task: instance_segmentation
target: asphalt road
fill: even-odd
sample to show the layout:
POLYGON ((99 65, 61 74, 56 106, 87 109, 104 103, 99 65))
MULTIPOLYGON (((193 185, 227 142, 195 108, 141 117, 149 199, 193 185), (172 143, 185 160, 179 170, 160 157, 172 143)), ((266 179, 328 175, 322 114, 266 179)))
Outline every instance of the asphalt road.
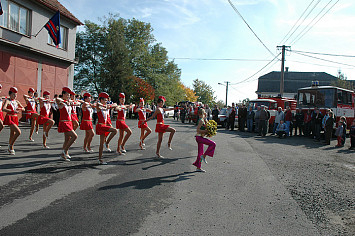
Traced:
MULTIPOLYGON (((84 133, 78 130, 79 138, 70 151, 73 160, 69 163, 59 160, 60 147, 64 138, 53 129, 48 140, 49 150, 41 149, 41 135, 36 135, 34 143, 27 142, 28 127, 23 127, 23 133, 16 145, 16 156, 6 156, 6 141, 9 131, 6 127, 0 134, 0 189, 0 235, 355 235, 355 154, 344 148, 325 147, 301 137, 294 137, 281 140, 271 136, 260 138, 248 133, 226 131, 222 129, 213 139, 217 144, 215 158, 208 158, 208 165, 202 164, 207 173, 196 173, 193 164, 197 152, 194 138, 195 130, 194 126, 170 120, 166 122, 177 129, 173 144, 173 151, 168 150, 165 136, 161 154, 167 158, 155 161, 154 156, 157 136, 154 132, 147 138, 147 150, 138 150, 139 131, 136 127, 136 121, 131 120, 127 122, 133 129, 133 134, 126 146, 127 156, 118 156, 113 153, 104 153, 108 166, 97 165, 97 153, 85 154, 80 150, 84 133)), ((94 137, 94 150, 98 150, 99 137, 94 137)), ((110 147, 116 148, 117 136, 110 147)), ((155 120, 148 124, 154 130, 155 120)))

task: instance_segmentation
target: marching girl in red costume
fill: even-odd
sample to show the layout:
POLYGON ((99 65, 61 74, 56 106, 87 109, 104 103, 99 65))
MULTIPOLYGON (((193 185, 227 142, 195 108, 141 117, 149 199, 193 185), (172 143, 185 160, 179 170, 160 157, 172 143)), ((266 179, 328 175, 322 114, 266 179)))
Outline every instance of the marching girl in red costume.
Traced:
POLYGON ((62 92, 62 99, 58 98, 56 100, 59 109, 60 115, 60 117, 58 127, 58 132, 60 133, 64 133, 65 139, 63 145, 63 149, 61 154, 61 158, 62 158, 66 161, 70 161, 71 156, 70 158, 68 151, 71 146, 77 138, 77 135, 73 129, 73 124, 71 118, 71 108, 70 95, 75 93, 68 87, 63 87, 62 92))
POLYGON ((90 93, 86 93, 83 95, 84 101, 82 105, 82 115, 83 113, 82 121, 80 125, 80 130, 85 130, 85 135, 83 148, 84 152, 90 153, 88 152, 94 152, 91 148, 91 143, 93 138, 95 134, 93 128, 92 120, 93 110, 91 102, 91 95, 90 93))
POLYGON ((129 106, 128 105, 124 105, 125 101, 125 95, 124 93, 120 93, 119 98, 119 104, 116 108, 117 112, 118 110, 118 115, 116 123, 116 128, 119 129, 119 135, 117 151, 120 155, 126 153, 125 146, 126 143, 132 133, 131 129, 128 127, 125 121, 126 114, 126 110, 129 106), (124 132, 126 132, 126 134, 124 137, 124 132))
POLYGON ((164 96, 159 96, 158 100, 157 101, 157 108, 152 116, 146 120, 148 121, 154 118, 155 117, 157 117, 157 122, 155 132, 159 133, 158 134, 158 138, 156 156, 158 158, 164 158, 164 157, 160 155, 160 149, 163 138, 163 136, 165 132, 170 132, 170 134, 168 142, 168 146, 169 150, 173 150, 172 149, 171 145, 172 139, 176 131, 174 128, 169 127, 169 125, 165 125, 164 122, 164 112, 167 111, 174 110, 174 108, 170 108, 168 109, 163 107, 166 100, 164 96))
POLYGON ((43 147, 47 149, 49 148, 46 144, 46 142, 49 132, 51 128, 54 124, 54 120, 50 119, 49 116, 51 108, 51 103, 53 102, 49 100, 50 98, 50 92, 46 91, 43 92, 43 97, 41 97, 39 98, 40 108, 40 114, 38 118, 38 123, 39 125, 43 125, 43 147))
POLYGON ((146 149, 143 147, 145 146, 144 141, 147 136, 152 132, 150 128, 148 126, 146 122, 146 113, 149 112, 153 112, 149 109, 144 108, 144 100, 145 99, 141 98, 140 99, 139 107, 134 111, 138 112, 139 117, 138 126, 141 130, 140 141, 139 145, 142 150, 146 149))
POLYGON ((33 142, 34 141, 32 137, 34 130, 35 129, 38 116, 39 116, 36 110, 36 101, 34 95, 35 91, 33 88, 29 88, 28 93, 28 95, 23 95, 24 99, 25 99, 27 112, 26 117, 27 121, 29 118, 31 122, 31 127, 29 137, 29 141, 33 142))
POLYGON ((73 92, 70 97, 71 99, 71 118, 73 125, 73 130, 76 131, 76 130, 79 126, 79 120, 77 115, 76 108, 78 106, 80 106, 80 103, 76 101, 75 93, 73 92))
POLYGON ((10 98, 6 100, 3 106, 2 110, 7 113, 4 120, 4 125, 8 125, 10 128, 10 136, 9 140, 8 153, 11 155, 15 155, 14 147, 14 143, 21 133, 21 131, 18 126, 18 115, 19 111, 17 110, 22 110, 22 111, 26 110, 24 108, 18 100, 16 100, 18 91, 16 87, 11 87, 9 92, 9 96, 10 98))
MULTIPOLYGON (((4 119, 3 110, 2 112, 3 103, 3 99, 4 98, 0 97, 0 133, 4 127, 3 123, 4 119)), ((0 92, 1 94, 2 87, 1 83, 0 86, 0 92)))
POLYGON ((102 160, 102 156, 104 144, 105 144, 106 149, 109 150, 109 144, 112 139, 117 133, 118 131, 112 125, 109 112, 111 108, 116 108, 117 105, 107 105, 107 102, 109 98, 108 94, 104 92, 103 92, 99 94, 99 100, 96 105, 97 112, 98 118, 98 123, 96 126, 96 134, 101 136, 100 137, 99 156, 99 164, 108 164, 102 160), (108 136, 109 134, 109 136, 106 141, 106 137, 108 136))

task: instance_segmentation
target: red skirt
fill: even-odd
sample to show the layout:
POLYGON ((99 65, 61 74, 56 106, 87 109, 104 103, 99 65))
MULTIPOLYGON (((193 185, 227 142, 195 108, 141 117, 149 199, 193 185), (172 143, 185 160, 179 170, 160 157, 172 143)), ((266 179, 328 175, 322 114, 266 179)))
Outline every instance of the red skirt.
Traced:
POLYGON ((10 115, 6 115, 4 121, 4 125, 17 125, 17 126, 19 125, 18 116, 10 115))
POLYGON ((26 116, 27 121, 28 119, 32 119, 34 114, 37 114, 34 112, 30 112, 32 113, 27 113, 26 116))
POLYGON ((2 111, 0 111, 0 120, 4 121, 4 116, 2 111))
POLYGON ((129 128, 128 127, 125 121, 126 120, 119 120, 121 121, 117 120, 116 123, 116 128, 122 130, 129 128))
POLYGON ((143 129, 148 128, 148 126, 147 122, 143 121, 139 121, 138 124, 138 128, 143 129))
POLYGON ((64 133, 69 132, 73 130, 73 126, 72 121, 59 121, 58 130, 59 133, 64 133))
POLYGON ((169 125, 161 124, 156 124, 156 127, 155 132, 160 133, 165 133, 167 128, 169 128, 169 125))
POLYGON ((79 121, 79 120, 76 113, 72 113, 74 114, 71 114, 71 120, 74 121, 79 121))
POLYGON ((46 116, 41 116, 41 114, 38 118, 38 124, 41 125, 45 124, 49 119, 50 121, 50 118, 46 116))
POLYGON ((93 129, 93 125, 91 120, 82 120, 81 124, 80 125, 80 130, 89 130, 93 129))
POLYGON ((99 135, 103 135, 108 136, 109 132, 110 134, 109 130, 111 127, 111 126, 99 123, 96 126, 96 134, 99 135))

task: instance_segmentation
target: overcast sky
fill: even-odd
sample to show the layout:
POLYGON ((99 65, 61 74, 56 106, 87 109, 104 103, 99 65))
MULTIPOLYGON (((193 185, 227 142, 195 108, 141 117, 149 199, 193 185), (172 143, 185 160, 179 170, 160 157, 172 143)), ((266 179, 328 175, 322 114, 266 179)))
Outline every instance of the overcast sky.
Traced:
MULTIPOLYGON (((269 49, 271 53, 263 46, 233 9, 227 0, 81 0, 60 0, 60 2, 82 21, 87 20, 98 22, 98 18, 112 13, 117 14, 124 18, 135 18, 151 24, 156 40, 161 43, 167 50, 170 58, 175 60, 182 72, 182 80, 185 85, 191 86, 193 80, 197 78, 204 81, 212 86, 218 99, 225 100, 225 87, 217 84, 220 82, 229 81, 234 84, 229 89, 228 103, 237 102, 245 98, 256 98, 257 82, 258 77, 271 71, 280 71, 281 66, 280 62, 272 63, 262 71, 243 83, 237 84, 251 76, 263 67, 279 53, 276 48, 309 5, 308 10, 300 21, 301 25, 285 44, 291 46, 292 50, 337 54, 355 55, 355 4, 353 0, 282 0, 231 0, 250 26, 269 49), (337 4, 308 32, 298 40, 294 41, 297 37, 308 24, 312 25, 335 3, 337 4), (266 61, 206 60, 189 60, 176 58, 225 59, 249 59, 266 61), (329 6, 322 10, 329 2, 329 6), (320 13, 319 17, 312 21, 320 13), (307 16, 306 20, 302 21, 307 16)), ((311 55, 321 58, 354 66, 336 64, 307 57, 291 52, 286 55, 286 66, 292 71, 326 72, 336 76, 339 69, 350 79, 355 79, 355 58, 317 55, 311 55)))

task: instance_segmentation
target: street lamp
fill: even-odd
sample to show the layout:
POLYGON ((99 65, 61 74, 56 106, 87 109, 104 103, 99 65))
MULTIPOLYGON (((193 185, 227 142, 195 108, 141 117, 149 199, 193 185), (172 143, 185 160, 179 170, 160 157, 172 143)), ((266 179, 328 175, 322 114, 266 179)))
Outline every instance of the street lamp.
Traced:
POLYGON ((220 85, 226 86, 226 105, 227 107, 228 95, 228 85, 231 83, 228 81, 223 82, 226 84, 220 83, 217 84, 220 85))

